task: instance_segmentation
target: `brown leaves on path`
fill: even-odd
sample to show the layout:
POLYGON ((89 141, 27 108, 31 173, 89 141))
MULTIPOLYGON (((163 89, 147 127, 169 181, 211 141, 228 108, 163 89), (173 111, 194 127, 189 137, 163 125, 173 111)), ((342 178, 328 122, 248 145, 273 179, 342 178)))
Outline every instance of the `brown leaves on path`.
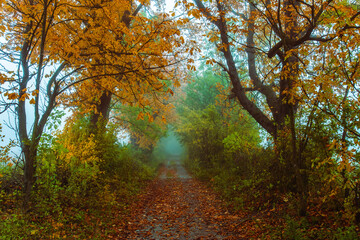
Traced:
POLYGON ((117 239, 243 239, 240 235, 234 236, 227 228, 239 219, 239 216, 231 215, 223 206, 221 202, 215 194, 201 183, 189 177, 183 177, 184 169, 179 165, 171 169, 167 169, 171 174, 162 173, 162 176, 169 176, 155 179, 150 185, 145 193, 139 197, 139 201, 132 206, 131 212, 123 226, 119 226, 117 239), (177 176, 176 172, 181 172, 180 176, 177 176))

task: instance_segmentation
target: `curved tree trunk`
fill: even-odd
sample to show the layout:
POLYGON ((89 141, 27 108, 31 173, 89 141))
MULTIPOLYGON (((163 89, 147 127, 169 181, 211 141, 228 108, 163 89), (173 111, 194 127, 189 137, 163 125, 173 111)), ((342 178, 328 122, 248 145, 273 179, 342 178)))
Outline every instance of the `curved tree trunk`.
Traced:
MULTIPOLYGON (((297 24, 297 13, 295 10, 298 2, 291 0, 286 0, 279 3, 284 9, 281 15, 273 24, 284 21, 284 29, 281 28, 281 34, 277 34, 281 41, 270 50, 268 55, 270 58, 277 55, 282 65, 281 75, 279 79, 279 92, 275 93, 274 89, 271 86, 264 84, 257 72, 255 44, 254 38, 255 32, 255 12, 260 10, 250 0, 248 17, 242 16, 247 22, 247 46, 246 51, 248 58, 248 72, 255 90, 261 93, 265 98, 268 106, 272 114, 272 118, 267 116, 255 103, 250 100, 246 92, 246 88, 242 86, 232 52, 228 33, 229 33, 225 16, 226 10, 222 1, 216 0, 218 16, 214 16, 204 5, 201 0, 193 0, 198 8, 210 22, 214 24, 219 30, 221 42, 218 45, 223 46, 220 50, 223 54, 226 62, 226 66, 221 65, 228 74, 233 87, 233 92, 242 106, 274 139, 276 147, 277 157, 275 164, 277 169, 274 175, 281 183, 285 190, 291 189, 299 193, 301 200, 300 208, 299 212, 303 215, 306 209, 306 165, 297 148, 297 141, 295 121, 295 117, 297 101, 294 93, 294 86, 299 76, 298 69, 299 60, 296 55, 296 49, 299 44, 297 40, 299 31, 297 24)), ((278 26, 270 26, 275 28, 278 26)))

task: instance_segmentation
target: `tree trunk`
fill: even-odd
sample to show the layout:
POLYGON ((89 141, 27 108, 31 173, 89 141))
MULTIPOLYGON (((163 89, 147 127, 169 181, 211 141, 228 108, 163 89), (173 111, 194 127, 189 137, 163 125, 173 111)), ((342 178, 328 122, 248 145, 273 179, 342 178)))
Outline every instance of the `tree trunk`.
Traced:
MULTIPOLYGON (((96 105, 96 112, 93 112, 90 117, 90 122, 92 130, 92 133, 96 133, 97 131, 102 129, 105 128, 109 120, 110 106, 112 96, 111 92, 107 90, 103 90, 102 94, 99 101, 96 105)), ((123 14, 122 18, 122 22, 125 23, 126 27, 129 28, 131 20, 131 16, 136 16, 143 6, 142 4, 139 4, 135 11, 131 14, 129 10, 126 10, 123 14)), ((122 79, 122 76, 119 76, 119 79, 122 79)))
MULTIPOLYGON (((233 87, 232 91, 243 107, 274 139, 276 147, 277 158, 274 165, 276 169, 274 176, 278 180, 286 192, 290 190, 298 192, 302 196, 306 196, 306 190, 305 163, 298 153, 296 132, 295 117, 297 100, 294 91, 295 84, 299 76, 299 72, 298 67, 299 61, 296 55, 297 43, 297 35, 299 31, 297 23, 297 13, 296 8, 298 3, 293 0, 286 0, 278 3, 283 7, 284 14, 270 24, 284 23, 284 28, 275 26, 271 27, 278 29, 276 33, 281 40, 280 42, 276 44, 268 55, 270 58, 277 54, 282 65, 281 75, 279 81, 279 91, 277 95, 271 85, 266 85, 257 72, 255 44, 254 38, 255 32, 255 13, 260 10, 250 0, 249 9, 249 16, 244 18, 247 22, 247 46, 246 50, 248 57, 248 70, 254 89, 260 92, 264 96, 272 114, 272 118, 263 112, 248 96, 246 90, 242 85, 234 58, 231 51, 232 45, 230 44, 228 27, 226 20, 226 9, 220 0, 216 0, 218 16, 213 16, 209 9, 205 7, 201 0, 194 0, 195 4, 208 20, 218 28, 220 34, 221 44, 219 42, 220 50, 224 55, 226 66, 221 65, 228 74, 233 87)), ((303 202, 300 213, 306 208, 306 202, 303 202)))
POLYGON ((303 159, 301 153, 298 149, 296 130, 295 116, 297 99, 295 86, 299 78, 299 61, 296 48, 292 43, 288 43, 287 39, 293 40, 289 42, 295 42, 297 39, 297 34, 299 31, 297 21, 297 13, 295 9, 300 4, 291 0, 284 1, 285 13, 285 29, 284 31, 287 37, 284 40, 284 52, 286 57, 283 62, 283 67, 281 75, 280 90, 280 100, 282 104, 281 113, 281 117, 284 118, 282 123, 286 123, 284 127, 285 131, 289 130, 289 134, 291 138, 288 144, 292 144, 289 148, 292 154, 286 154, 290 157, 285 161, 291 164, 290 169, 292 168, 295 176, 295 181, 296 191, 299 195, 298 204, 298 211, 301 216, 306 215, 307 201, 307 180, 306 173, 307 175, 305 159, 303 159))
POLYGON ((95 134, 96 133, 100 130, 100 131, 104 129, 106 126, 109 120, 110 106, 112 95, 113 94, 106 90, 104 90, 100 98, 98 103, 96 105, 96 112, 92 112, 90 116, 90 118, 91 132, 95 134))
POLYGON ((23 146, 23 151, 25 160, 24 173, 24 197, 23 208, 25 212, 29 209, 29 205, 31 196, 31 192, 34 184, 35 182, 36 162, 37 148, 27 144, 23 146))

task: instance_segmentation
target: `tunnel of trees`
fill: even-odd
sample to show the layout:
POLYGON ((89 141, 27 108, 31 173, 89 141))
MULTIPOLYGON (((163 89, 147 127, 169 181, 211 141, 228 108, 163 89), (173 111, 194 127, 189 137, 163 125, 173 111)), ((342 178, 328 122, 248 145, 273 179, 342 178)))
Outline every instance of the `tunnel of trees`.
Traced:
MULTIPOLYGON (((0 120, 0 219, 0 239, 21 239, 29 235, 36 239, 56 239, 72 234, 87 238, 99 219, 117 211, 126 211, 127 207, 156 175, 160 165, 183 164, 191 175, 213 188, 233 211, 246 210, 251 212, 274 211, 284 220, 281 229, 293 230, 292 239, 330 238, 347 239, 358 237, 360 216, 360 3, 356 0, 178 0, 171 10, 167 1, 133 0, 0 0, 0 120), (9 139, 9 131, 14 132, 16 137, 9 139)), ((103 225, 112 223, 103 219, 103 225)))

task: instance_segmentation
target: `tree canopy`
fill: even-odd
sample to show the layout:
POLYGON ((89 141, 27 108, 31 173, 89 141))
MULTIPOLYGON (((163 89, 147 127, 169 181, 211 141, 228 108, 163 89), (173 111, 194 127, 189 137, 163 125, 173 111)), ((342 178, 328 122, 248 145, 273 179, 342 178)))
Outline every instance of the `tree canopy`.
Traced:
POLYGON ((21 187, 24 216, 33 209, 47 209, 54 203, 53 215, 61 216, 61 210, 73 205, 80 209, 82 200, 89 196, 93 196, 86 207, 97 206, 96 195, 103 196, 107 207, 117 201, 113 189, 126 196, 145 180, 151 178, 154 169, 166 169, 166 163, 158 167, 154 154, 164 150, 164 139, 169 133, 185 146, 184 164, 195 177, 208 182, 237 210, 248 204, 259 211, 259 207, 250 204, 261 196, 265 206, 292 205, 300 217, 325 211, 342 213, 335 221, 358 224, 360 220, 360 150, 360 67, 360 3, 355 0, 176 0, 173 12, 165 11, 165 1, 133 0, 0 0, 0 114, 9 114, 15 119, 6 125, 16 132, 16 139, 5 146, 0 146, 0 184, 3 180, 0 196, 12 198, 7 192, 16 192, 16 184, 21 187), (17 159, 10 152, 15 144, 22 150, 17 159), (128 142, 120 140, 120 132, 127 136, 128 142), (60 109, 65 109, 68 116, 65 122, 61 116, 67 115, 60 109))

